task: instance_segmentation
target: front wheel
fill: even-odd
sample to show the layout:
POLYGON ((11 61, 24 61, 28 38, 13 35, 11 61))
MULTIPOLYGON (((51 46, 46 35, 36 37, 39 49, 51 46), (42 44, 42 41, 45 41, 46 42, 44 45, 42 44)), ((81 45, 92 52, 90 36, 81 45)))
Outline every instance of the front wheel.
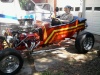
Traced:
POLYGON ((19 72, 23 65, 23 60, 19 52, 11 48, 7 48, 7 49, 0 51, 0 75, 13 75, 19 72))
POLYGON ((75 46, 79 53, 86 53, 92 49, 94 44, 94 38, 93 34, 88 32, 85 32, 80 34, 76 37, 75 46))

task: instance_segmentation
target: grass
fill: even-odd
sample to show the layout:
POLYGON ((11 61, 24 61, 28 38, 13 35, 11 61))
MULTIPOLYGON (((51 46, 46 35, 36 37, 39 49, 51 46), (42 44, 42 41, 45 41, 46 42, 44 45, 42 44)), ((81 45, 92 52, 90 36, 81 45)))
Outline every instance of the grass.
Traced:
POLYGON ((45 71, 40 74, 41 75, 64 75, 64 72, 58 72, 56 73, 48 71, 45 71))

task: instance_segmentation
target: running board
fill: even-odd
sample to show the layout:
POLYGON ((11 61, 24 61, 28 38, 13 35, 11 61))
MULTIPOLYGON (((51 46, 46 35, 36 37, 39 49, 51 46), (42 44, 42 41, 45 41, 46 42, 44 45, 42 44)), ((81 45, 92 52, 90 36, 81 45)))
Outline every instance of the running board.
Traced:
POLYGON ((66 49, 63 47, 59 48, 58 48, 46 50, 35 51, 30 54, 32 55, 43 54, 43 53, 48 52, 59 50, 66 49))

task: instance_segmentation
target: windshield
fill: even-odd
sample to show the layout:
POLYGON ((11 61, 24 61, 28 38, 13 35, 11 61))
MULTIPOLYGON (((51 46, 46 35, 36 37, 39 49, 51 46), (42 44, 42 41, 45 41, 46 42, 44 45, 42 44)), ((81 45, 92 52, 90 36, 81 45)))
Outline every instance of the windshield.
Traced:
POLYGON ((44 4, 43 9, 50 11, 50 5, 48 4, 44 4))
POLYGON ((46 3, 47 4, 43 3, 37 3, 37 5, 41 8, 45 10, 52 11, 54 10, 52 8, 51 5, 46 3))
POLYGON ((19 3, 22 10, 26 10, 27 5, 30 4, 31 8, 31 10, 34 10, 35 4, 30 0, 19 0, 19 3))

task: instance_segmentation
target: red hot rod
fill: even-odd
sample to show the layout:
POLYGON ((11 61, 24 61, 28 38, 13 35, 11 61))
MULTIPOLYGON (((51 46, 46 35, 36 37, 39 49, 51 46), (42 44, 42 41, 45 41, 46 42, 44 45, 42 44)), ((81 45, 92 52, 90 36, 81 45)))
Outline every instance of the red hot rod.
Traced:
POLYGON ((83 31, 87 26, 86 23, 86 19, 82 18, 79 18, 75 16, 74 17, 73 21, 69 22, 71 23, 64 24, 54 25, 50 22, 47 21, 43 22, 45 21, 40 22, 42 21, 36 21, 36 25, 35 23, 34 27, 28 27, 24 28, 20 26, 11 26, 11 27, 6 29, 3 33, 4 36, 0 36, 0 51, 1 49, 0 54, 0 75, 13 75, 15 74, 22 68, 23 64, 23 59, 21 55, 21 53, 27 50, 27 51, 29 54, 30 55, 36 51, 33 50, 41 46, 45 46, 51 44, 53 44, 55 42, 60 42, 60 41, 65 39, 66 38, 70 38, 74 35, 76 34, 77 35, 75 39, 75 46, 78 52, 81 53, 86 53, 91 50, 94 44, 94 37, 92 33, 87 32, 83 31))

